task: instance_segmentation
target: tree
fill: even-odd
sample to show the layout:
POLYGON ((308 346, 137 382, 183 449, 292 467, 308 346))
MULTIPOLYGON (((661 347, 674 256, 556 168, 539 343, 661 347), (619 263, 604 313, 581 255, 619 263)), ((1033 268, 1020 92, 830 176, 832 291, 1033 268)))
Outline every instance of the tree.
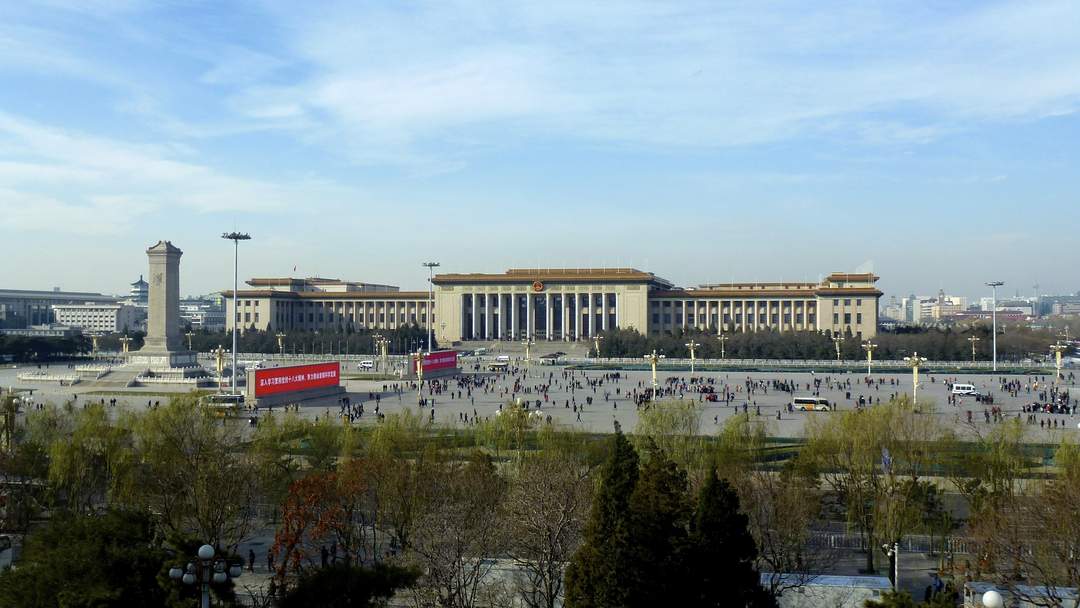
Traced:
POLYGON ((611 441, 610 453, 600 472, 599 487, 595 496, 589 521, 585 529, 585 540, 568 565, 565 577, 566 591, 565 605, 569 608, 599 608, 627 606, 632 581, 623 565, 630 562, 630 543, 628 518, 630 500, 638 479, 638 454, 624 435, 617 431, 611 441))
POLYGON ((494 564, 491 557, 500 554, 505 545, 502 508, 505 486, 490 458, 481 452, 475 452, 467 462, 454 461, 443 463, 441 472, 426 489, 429 493, 425 498, 425 507, 417 516, 413 538, 404 556, 406 563, 414 565, 424 573, 414 591, 418 603, 453 608, 469 608, 483 604, 494 589, 488 576, 494 564))
POLYGON ((369 567, 342 564, 330 567, 312 570, 301 576, 297 583, 284 594, 278 604, 278 608, 304 608, 310 606, 318 606, 328 608, 363 608, 381 606, 399 590, 414 585, 418 577, 418 572, 397 566, 379 564, 369 567))
POLYGON ((518 594, 528 608, 556 608, 563 597, 563 567, 580 545, 591 499, 590 468, 582 460, 582 445, 546 445, 536 454, 525 456, 513 466, 506 504, 506 519, 509 523, 508 552, 519 570, 518 594))
POLYGON ((123 491, 124 484, 130 481, 129 471, 132 465, 133 451, 130 431, 122 425, 112 423, 104 405, 91 404, 80 410, 68 410, 74 424, 70 436, 60 437, 53 441, 49 448, 49 478, 54 487, 60 491, 70 509, 89 513, 99 505, 107 503, 110 494, 123 491))
POLYGON ((133 478, 128 484, 127 503, 159 513, 166 531, 195 535, 204 542, 229 549, 247 534, 253 518, 259 473, 243 450, 238 428, 221 425, 212 412, 200 406, 195 395, 185 395, 173 399, 166 405, 142 414, 134 426, 134 440, 138 466, 133 468, 133 478))
POLYGON ((28 608, 53 608, 57 606, 68 608, 101 608, 164 605, 166 596, 157 579, 169 554, 160 544, 151 518, 148 514, 125 511, 108 511, 98 515, 65 514, 56 516, 44 527, 28 537, 19 567, 0 574, 0 605, 28 608))
POLYGON ((712 470, 700 492, 690 529, 688 554, 679 566, 687 578, 687 588, 692 590, 693 594, 684 605, 693 606, 728 606, 765 607, 776 606, 772 595, 762 588, 760 575, 755 566, 757 548, 748 528, 748 517, 740 511, 739 496, 728 482, 719 479, 712 470))

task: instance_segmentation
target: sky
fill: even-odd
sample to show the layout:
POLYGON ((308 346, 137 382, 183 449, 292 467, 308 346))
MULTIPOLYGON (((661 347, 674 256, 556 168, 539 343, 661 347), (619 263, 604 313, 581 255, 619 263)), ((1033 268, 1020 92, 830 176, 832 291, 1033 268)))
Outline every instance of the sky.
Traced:
POLYGON ((231 288, 233 246, 219 235, 238 229, 254 237, 240 247, 240 279, 256 276, 320 276, 425 288, 423 261, 438 260, 445 272, 499 272, 512 267, 637 267, 686 287, 708 282, 814 280, 833 271, 873 270, 887 295, 946 292, 979 297, 990 280, 1006 281, 1003 293, 1072 293, 1080 289, 1076 244, 1080 210, 1080 2, 1017 2, 622 2, 457 0, 380 2, 52 0, 0 3, 0 235, 7 255, 0 267, 0 287, 121 292, 146 269, 145 248, 164 238, 183 249, 181 291, 188 295, 231 288))

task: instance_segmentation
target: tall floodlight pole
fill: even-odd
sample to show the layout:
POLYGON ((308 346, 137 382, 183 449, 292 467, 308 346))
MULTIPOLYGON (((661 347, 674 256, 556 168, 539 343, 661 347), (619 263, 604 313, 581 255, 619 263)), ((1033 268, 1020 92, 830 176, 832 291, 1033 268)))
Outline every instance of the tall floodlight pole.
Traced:
POLYGON ((996 301, 996 288, 1004 285, 1004 282, 999 281, 987 282, 986 285, 992 287, 993 294, 992 301, 992 310, 993 348, 993 371, 997 372, 997 342, 996 319, 997 306, 996 301))
POLYGON ((233 301, 234 307, 232 341, 232 361, 231 384, 233 395, 237 394, 237 359, 238 337, 239 309, 238 311, 238 245, 241 240, 251 240, 250 235, 244 233, 234 232, 222 234, 222 239, 232 240, 234 243, 234 278, 233 301))
POLYGON ((433 294, 433 269, 440 266, 440 262, 429 261, 421 264, 429 269, 429 297, 427 314, 428 336, 428 343, 427 348, 429 355, 432 351, 433 316, 434 309, 433 294))

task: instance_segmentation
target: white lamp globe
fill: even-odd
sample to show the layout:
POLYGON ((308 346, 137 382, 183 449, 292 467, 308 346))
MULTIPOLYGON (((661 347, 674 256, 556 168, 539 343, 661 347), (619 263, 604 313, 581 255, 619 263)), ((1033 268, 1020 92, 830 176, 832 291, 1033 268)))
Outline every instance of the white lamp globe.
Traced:
POLYGON ((215 551, 213 547, 207 544, 205 544, 199 548, 198 553, 198 557, 203 560, 208 560, 213 558, 215 554, 215 551))
POLYGON ((989 590, 984 593, 982 597, 982 603, 985 608, 1003 608, 1004 604, 1003 599, 999 592, 995 590, 989 590))

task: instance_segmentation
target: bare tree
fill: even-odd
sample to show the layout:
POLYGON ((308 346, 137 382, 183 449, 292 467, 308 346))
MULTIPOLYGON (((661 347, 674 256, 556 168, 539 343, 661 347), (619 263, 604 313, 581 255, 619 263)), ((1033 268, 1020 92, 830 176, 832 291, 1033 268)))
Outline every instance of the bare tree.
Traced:
POLYGON ((514 466, 506 504, 506 519, 509 532, 508 552, 516 567, 518 593, 522 602, 530 608, 552 608, 561 604, 565 565, 580 544, 591 501, 592 484, 589 467, 582 461, 582 452, 553 446, 536 454, 525 456, 514 466))
POLYGON ((424 574, 413 592, 416 605, 449 608, 471 608, 479 605, 493 590, 489 576, 504 545, 504 531, 501 508, 505 493, 505 485, 490 459, 484 454, 476 453, 469 462, 449 462, 443 465, 441 473, 430 487, 424 501, 425 509, 417 515, 414 534, 404 557, 406 561, 418 567, 424 574))

